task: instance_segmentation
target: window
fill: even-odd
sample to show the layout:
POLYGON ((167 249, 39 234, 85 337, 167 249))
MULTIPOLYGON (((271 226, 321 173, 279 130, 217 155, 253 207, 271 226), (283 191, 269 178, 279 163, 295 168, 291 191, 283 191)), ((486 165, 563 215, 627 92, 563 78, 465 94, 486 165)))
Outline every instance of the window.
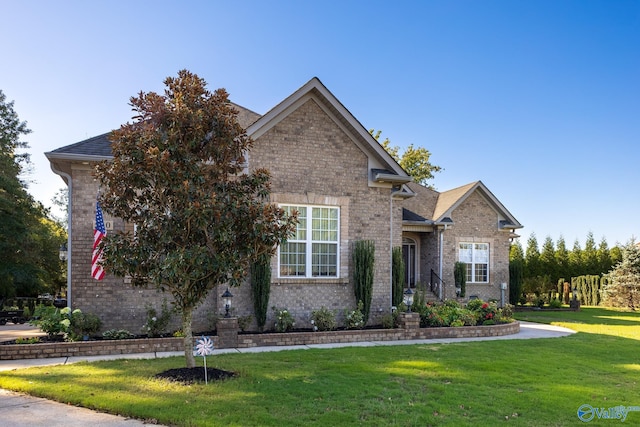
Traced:
POLYGON ((281 207, 288 213, 298 212, 298 224, 293 237, 279 247, 279 277, 338 277, 339 229, 339 208, 332 207, 299 206, 285 205, 281 207))
POLYGON ((459 261, 465 263, 467 267, 467 281, 475 283, 488 283, 489 279, 489 243, 459 243, 459 261))

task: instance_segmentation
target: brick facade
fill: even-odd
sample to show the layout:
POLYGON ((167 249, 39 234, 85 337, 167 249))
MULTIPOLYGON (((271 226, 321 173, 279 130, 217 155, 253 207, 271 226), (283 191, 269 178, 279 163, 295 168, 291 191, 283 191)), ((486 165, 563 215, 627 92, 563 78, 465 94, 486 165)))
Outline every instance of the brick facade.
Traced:
MULTIPOLYGON (((455 298, 454 265, 459 259, 458 248, 460 242, 489 243, 489 283, 474 283, 468 278, 466 288, 466 299, 472 296, 485 300, 495 300, 502 302, 501 283, 509 283, 509 252, 511 235, 508 230, 500 230, 499 223, 504 217, 488 199, 480 186, 453 205, 451 211, 446 214, 454 222, 447 226, 435 224, 426 232, 403 232, 403 236, 419 242, 418 255, 419 282, 427 286, 430 282, 430 272, 432 268, 439 275, 440 267, 440 253, 442 245, 442 279, 445 283, 443 299, 455 298)), ((436 199, 432 198, 433 190, 425 189, 418 189, 418 195, 404 204, 406 208, 428 217, 435 208, 436 199)), ((508 290, 505 290, 505 297, 508 297, 508 290)))
MULTIPOLYGON (((416 197, 406 200, 391 197, 410 178, 318 80, 313 79, 262 117, 241 107, 240 119, 256 142, 247 157, 249 169, 267 168, 271 174, 271 203, 335 207, 339 208, 339 273, 337 278, 302 278, 278 277, 278 257, 272 258, 272 282, 269 307, 287 308, 295 318, 297 328, 309 328, 311 311, 324 307, 336 311, 339 324, 343 321, 345 309, 352 310, 356 307, 351 256, 354 241, 373 240, 375 244, 374 284, 369 325, 379 324, 383 315, 391 311, 391 248, 402 245, 403 207, 408 207, 426 218, 432 218, 440 193, 420 186, 415 187, 416 197), (377 169, 383 171, 381 179, 372 177, 377 169)), ((140 333, 146 320, 146 306, 160 310, 163 299, 170 300, 170 295, 160 293, 153 289, 134 288, 123 279, 110 276, 99 282, 90 277, 90 266, 96 203, 99 185, 92 174, 95 161, 109 158, 109 142, 103 135, 47 153, 54 169, 71 176, 71 298, 73 307, 97 314, 103 322, 103 329, 126 329, 135 334, 140 333)), ((468 197, 450 213, 455 225, 442 233, 443 278, 447 284, 444 297, 453 297, 453 264, 457 259, 457 243, 461 241, 480 241, 490 243, 490 285, 469 284, 467 294, 486 299, 499 299, 499 284, 508 281, 509 234, 497 230, 500 213, 479 194, 468 197)), ((439 271, 442 226, 432 225, 403 234, 417 241, 419 261, 418 281, 427 284, 430 280, 430 270, 439 271)), ((193 315, 193 328, 195 332, 213 330, 215 318, 223 314, 221 295, 226 287, 214 289, 193 315)), ((253 315, 250 284, 246 283, 233 289, 232 312, 235 317, 253 315)), ((124 229, 125 223, 104 213, 109 233, 124 229)), ((266 329, 273 329, 273 311, 269 310, 266 329)), ((170 326, 171 330, 179 329, 180 323, 176 316, 170 326)), ((255 321, 248 329, 256 329, 255 321)))
MULTIPOLYGON (((452 216, 455 225, 444 233, 444 256, 443 279, 449 283, 453 283, 453 265, 458 259, 458 244, 462 242, 483 243, 489 243, 489 278, 488 283, 474 283, 468 277, 466 288, 466 297, 476 296, 484 300, 501 300, 501 293, 500 284, 509 282, 509 250, 510 244, 509 233, 498 229, 498 223, 500 218, 495 210, 479 192, 474 192, 467 198, 453 211, 452 216)), ((508 299, 508 289, 504 292, 508 299)))

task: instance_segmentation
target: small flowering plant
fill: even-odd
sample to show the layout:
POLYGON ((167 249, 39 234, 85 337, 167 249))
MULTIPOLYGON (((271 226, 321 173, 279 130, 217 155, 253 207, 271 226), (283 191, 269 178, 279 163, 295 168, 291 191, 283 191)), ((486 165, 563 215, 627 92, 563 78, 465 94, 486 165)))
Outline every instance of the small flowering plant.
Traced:
POLYGON ((312 311, 311 318, 310 322, 314 331, 328 331, 333 330, 337 327, 336 320, 336 313, 323 306, 318 310, 312 311))
POLYGON ((166 332, 166 330, 171 319, 172 313, 168 306, 166 299, 164 299, 161 306, 160 312, 154 307, 149 304, 145 305, 147 318, 145 323, 142 327, 143 332, 147 333, 149 337, 157 337, 166 332))
POLYGON ((363 304, 360 300, 356 309, 351 311, 345 309, 345 325, 347 329, 361 329, 365 326, 363 310, 363 304))
POLYGON ((275 313, 275 330, 278 332, 287 332, 292 330, 295 325, 295 322, 290 312, 285 308, 281 309, 274 306, 272 308, 275 313))
POLYGON ((499 311, 496 303, 492 302, 486 302, 479 300, 475 300, 468 303, 467 308, 471 309, 475 313, 477 320, 477 324, 495 324, 500 320, 499 311))

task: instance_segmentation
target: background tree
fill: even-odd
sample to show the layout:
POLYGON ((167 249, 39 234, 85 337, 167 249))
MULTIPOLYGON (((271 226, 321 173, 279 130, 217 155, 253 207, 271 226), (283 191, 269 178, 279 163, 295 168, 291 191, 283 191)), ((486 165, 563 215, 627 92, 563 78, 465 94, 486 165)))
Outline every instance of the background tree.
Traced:
POLYGON ((510 245, 509 264, 509 302, 514 305, 518 304, 522 295, 524 275, 524 255, 522 247, 518 239, 510 245))
POLYGON ((574 242, 573 247, 569 254, 569 262, 571 277, 574 277, 586 274, 582 264, 583 259, 582 254, 582 249, 579 242, 577 238, 574 242))
POLYGON ((633 239, 622 248, 622 261, 615 266, 611 272, 607 275, 608 281, 603 290, 603 295, 605 304, 616 307, 628 308, 634 310, 640 307, 640 246, 637 245, 633 239))
MULTIPOLYGON (((441 171, 442 167, 430 164, 430 160, 431 153, 426 149, 422 147, 415 147, 411 144, 400 154, 400 148, 396 146, 391 146, 390 139, 386 138, 381 143, 383 147, 413 179, 416 182, 429 188, 433 188, 429 181, 433 180, 434 174, 441 171)), ((376 131, 372 129, 368 131, 379 143, 381 131, 376 131)))
POLYGON ((542 250, 540 256, 540 267, 543 274, 549 276, 550 282, 554 284, 558 282, 559 275, 558 270, 558 266, 556 261, 554 244, 552 238, 549 236, 547 236, 542 246, 542 250))
POLYGON ((601 240, 597 250, 598 268, 599 274, 605 274, 609 272, 613 266, 610 251, 606 239, 603 237, 601 240))
POLYGON ((277 245, 284 241, 294 230, 297 219, 295 213, 289 216, 277 206, 266 202, 270 190, 268 170, 260 169, 243 175, 244 156, 253 143, 237 120, 237 112, 230 103, 225 89, 208 92, 205 81, 189 71, 181 70, 176 78, 167 78, 164 82, 166 87, 164 95, 142 92, 130 100, 134 112, 133 123, 125 124, 111 134, 113 161, 97 164, 96 175, 104 187, 100 199, 105 211, 137 226, 135 234, 120 232, 109 233, 101 244, 104 251, 104 265, 108 273, 120 276, 130 275, 134 286, 152 285, 161 290, 170 292, 176 309, 181 315, 187 368, 196 366, 192 350, 192 312, 213 288, 220 284, 241 285, 251 264, 263 254, 273 254, 277 245))
POLYGON ((565 241, 563 236, 560 236, 556 244, 555 257, 558 270, 558 278, 563 278, 565 282, 570 282, 571 274, 569 266, 569 251, 567 250, 565 241))
POLYGON ((593 233, 589 232, 586 239, 584 249, 581 254, 583 274, 590 275, 598 275, 604 273, 600 268, 597 249, 596 244, 593 233))
POLYGON ((53 219, 59 223, 64 229, 67 229, 68 217, 68 188, 60 188, 55 194, 51 201, 53 205, 58 207, 61 210, 62 214, 60 217, 52 215, 53 219))
POLYGON ((616 246, 612 247, 609 252, 610 253, 611 263, 612 267, 614 267, 619 263, 622 261, 622 251, 619 244, 616 244, 616 246))
POLYGON ((26 181, 21 177, 30 169, 29 155, 26 151, 29 147, 21 138, 30 133, 26 122, 20 121, 13 107, 14 102, 7 102, 4 93, 0 90, 0 299, 18 296, 36 297, 39 293, 54 290, 63 280, 62 266, 58 256, 58 248, 67 236, 47 218, 48 212, 28 194, 26 181))
POLYGON ((527 245, 525 253, 525 263, 524 267, 525 271, 524 290, 528 293, 534 293, 539 294, 542 290, 542 285, 540 279, 542 272, 540 262, 540 254, 537 239, 535 233, 532 233, 527 241, 527 245))

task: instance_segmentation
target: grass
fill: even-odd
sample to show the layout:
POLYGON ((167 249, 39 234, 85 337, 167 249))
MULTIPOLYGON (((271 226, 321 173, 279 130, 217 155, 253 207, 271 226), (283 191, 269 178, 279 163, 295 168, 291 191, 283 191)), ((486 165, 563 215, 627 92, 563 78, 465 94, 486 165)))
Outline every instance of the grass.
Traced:
MULTIPOLYGON (((580 312, 530 312, 517 314, 520 319, 564 325, 580 332, 564 338, 526 340, 507 340, 445 344, 380 347, 357 347, 326 350, 303 350, 248 354, 225 354, 208 358, 206 365, 237 372, 237 378, 215 383, 187 386, 154 379, 154 374, 170 368, 183 366, 183 358, 110 361, 25 369, 0 373, 0 386, 72 404, 176 426, 321 426, 334 425, 409 426, 490 426, 503 423, 518 426, 561 426, 581 423, 576 410, 584 403, 600 408, 640 405, 640 360, 638 353, 640 334, 640 314, 584 307, 580 312)), ((640 424, 640 412, 631 412, 626 419, 628 424, 640 424)), ((588 425, 611 425, 614 420, 596 420, 588 425)))

